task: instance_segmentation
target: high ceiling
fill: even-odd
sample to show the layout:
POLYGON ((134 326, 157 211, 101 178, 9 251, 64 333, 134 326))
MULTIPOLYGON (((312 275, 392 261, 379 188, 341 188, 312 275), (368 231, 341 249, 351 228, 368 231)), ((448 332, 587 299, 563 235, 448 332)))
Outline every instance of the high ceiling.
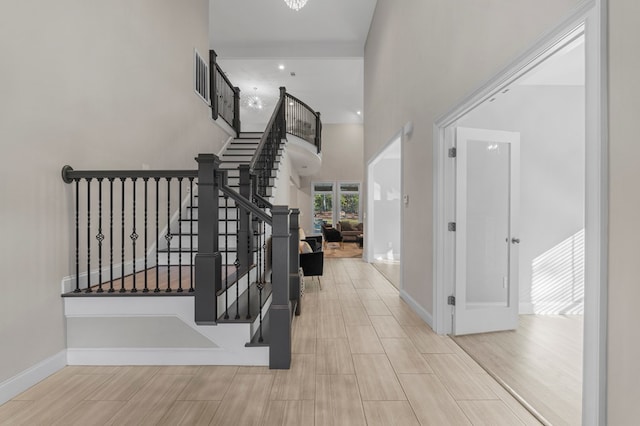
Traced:
POLYGON ((244 129, 258 129, 268 121, 277 100, 279 86, 285 86, 289 92, 322 113, 323 123, 361 123, 362 117, 356 113, 362 110, 363 98, 363 62, 364 46, 377 0, 309 0, 305 7, 297 12, 289 8, 283 0, 210 0, 210 45, 218 55, 218 62, 234 85, 239 86, 244 97, 254 94, 261 98, 264 105, 262 110, 249 110, 245 106, 241 112, 244 129))

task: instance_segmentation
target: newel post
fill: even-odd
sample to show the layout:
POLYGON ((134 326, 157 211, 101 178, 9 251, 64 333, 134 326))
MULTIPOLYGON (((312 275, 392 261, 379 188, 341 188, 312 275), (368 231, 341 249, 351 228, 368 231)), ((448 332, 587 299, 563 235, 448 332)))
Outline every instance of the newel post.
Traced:
MULTIPOLYGON (((247 271, 251 262, 252 245, 251 242, 252 233, 250 229, 250 212, 243 209, 238 209, 238 215, 237 219, 239 222, 237 256, 242 271, 247 271)), ((246 198, 251 200, 251 187, 249 165, 244 164, 239 166, 239 193, 246 198)))
POLYGON ((240 112, 240 87, 234 87, 234 106, 233 127, 239 137, 241 131, 240 112))
POLYGON ((321 116, 320 112, 316 112, 316 121, 315 132, 316 130, 315 139, 315 144, 317 148, 317 152, 320 153, 321 151, 321 137, 322 129, 321 116))
POLYGON ((272 211, 272 303, 270 307, 270 328, 271 340, 269 350, 269 365, 271 369, 289 369, 291 362, 291 313, 289 281, 289 247, 290 241, 289 218, 289 210, 287 206, 273 206, 272 211))
POLYGON ((296 208, 291 209, 289 230, 290 228, 289 263, 290 300, 295 303, 295 314, 300 316, 301 310, 300 285, 301 287, 299 272, 299 218, 300 210, 296 208))
POLYGON ((217 311, 216 288, 221 285, 221 257, 219 251, 218 240, 219 196, 218 198, 219 185, 217 173, 220 161, 217 156, 210 154, 200 154, 196 159, 198 163, 198 251, 195 257, 195 322, 200 325, 208 325, 215 324, 217 319, 217 311))
POLYGON ((287 129, 286 124, 286 114, 287 108, 286 95, 287 95, 286 91, 286 87, 283 86, 278 89, 280 90, 281 108, 279 112, 280 129, 280 133, 278 142, 278 146, 280 144, 280 140, 286 138, 287 129))
POLYGON ((209 50, 209 74, 210 82, 209 86, 210 90, 210 99, 212 112, 212 116, 213 120, 217 119, 219 115, 217 91, 216 74, 218 73, 216 63, 217 55, 214 50, 209 50))

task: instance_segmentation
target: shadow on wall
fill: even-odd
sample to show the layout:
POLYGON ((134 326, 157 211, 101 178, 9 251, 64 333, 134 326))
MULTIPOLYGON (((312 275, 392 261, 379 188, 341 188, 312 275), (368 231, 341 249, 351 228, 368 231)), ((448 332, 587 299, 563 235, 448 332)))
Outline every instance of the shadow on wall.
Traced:
POLYGON ((532 260, 532 299, 535 314, 583 314, 584 306, 584 228, 532 260))

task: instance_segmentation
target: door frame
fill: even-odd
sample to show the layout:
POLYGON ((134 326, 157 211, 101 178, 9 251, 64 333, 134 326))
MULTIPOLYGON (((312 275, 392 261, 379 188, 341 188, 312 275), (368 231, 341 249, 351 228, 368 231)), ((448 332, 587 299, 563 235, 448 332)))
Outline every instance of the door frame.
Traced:
POLYGON ((585 297, 584 320, 582 414, 583 425, 606 424, 607 324, 608 260, 608 87, 607 58, 608 54, 607 21, 608 0, 587 0, 579 6, 559 25, 539 39, 531 48, 517 58, 494 77, 464 99, 436 121, 433 130, 433 197, 434 210, 433 229, 434 233, 433 282, 433 328, 437 333, 444 334, 451 332, 452 307, 447 305, 447 296, 452 295, 453 260, 451 255, 455 247, 446 224, 452 220, 451 189, 447 187, 451 167, 446 167, 446 153, 452 137, 452 128, 461 117, 502 91, 511 83, 555 52, 571 36, 584 27, 586 56, 586 148, 585 213, 585 297))
POLYGON ((406 205, 404 201, 404 145, 406 141, 407 134, 404 130, 400 130, 391 137, 384 145, 366 164, 366 203, 367 209, 363 214, 364 218, 365 234, 364 252, 363 256, 365 261, 370 264, 374 262, 373 244, 373 240, 370 236, 374 235, 374 214, 373 179, 372 179, 374 167, 388 148, 397 141, 399 141, 400 147, 400 191, 403 197, 401 201, 400 228, 400 277, 399 290, 402 291, 404 287, 404 270, 403 266, 404 260, 404 208, 406 205))

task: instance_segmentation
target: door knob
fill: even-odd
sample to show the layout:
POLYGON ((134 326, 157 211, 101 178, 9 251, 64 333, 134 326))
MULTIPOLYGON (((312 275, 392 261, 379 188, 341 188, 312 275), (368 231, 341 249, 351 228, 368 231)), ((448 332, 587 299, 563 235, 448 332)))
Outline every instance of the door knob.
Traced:
POLYGON ((518 244, 520 243, 520 239, 518 238, 512 238, 512 240, 511 240, 513 244, 518 244))

